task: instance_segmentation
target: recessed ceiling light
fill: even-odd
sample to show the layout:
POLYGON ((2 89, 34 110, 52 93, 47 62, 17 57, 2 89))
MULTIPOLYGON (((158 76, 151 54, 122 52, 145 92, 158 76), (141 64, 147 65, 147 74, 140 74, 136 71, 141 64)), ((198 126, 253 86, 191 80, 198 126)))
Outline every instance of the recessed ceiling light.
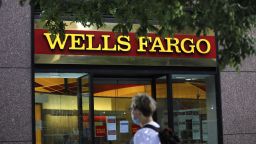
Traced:
POLYGON ((55 78, 59 78, 60 76, 60 74, 56 73, 54 73, 50 75, 50 77, 55 78))
POLYGON ((176 79, 185 79, 185 77, 176 77, 176 79))

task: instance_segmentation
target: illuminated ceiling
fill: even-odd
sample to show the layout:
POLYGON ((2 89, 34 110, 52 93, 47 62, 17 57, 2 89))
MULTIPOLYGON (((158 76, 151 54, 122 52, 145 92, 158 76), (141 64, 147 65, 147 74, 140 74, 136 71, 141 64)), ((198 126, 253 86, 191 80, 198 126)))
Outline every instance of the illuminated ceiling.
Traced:
MULTIPOLYGON (((132 84, 94 84, 94 96, 101 97, 131 97, 139 93, 145 93, 145 92, 151 95, 151 85, 139 84, 134 83, 136 84, 130 83, 132 84)), ((56 94, 61 95, 59 94, 68 95, 77 95, 77 79, 73 78, 69 78, 65 83, 64 78, 35 78, 35 91, 39 93, 54 94, 56 94)), ((205 83, 199 82, 182 82, 180 83, 176 83, 172 84, 173 98, 198 99, 205 99, 206 97, 206 88, 205 83)), ((165 98, 167 94, 165 93, 167 92, 166 88, 166 84, 162 83, 158 83, 157 86, 156 90, 157 94, 157 98, 165 98)), ((82 87, 83 93, 87 93, 88 91, 88 84, 86 80, 82 81, 83 89, 82 87)))

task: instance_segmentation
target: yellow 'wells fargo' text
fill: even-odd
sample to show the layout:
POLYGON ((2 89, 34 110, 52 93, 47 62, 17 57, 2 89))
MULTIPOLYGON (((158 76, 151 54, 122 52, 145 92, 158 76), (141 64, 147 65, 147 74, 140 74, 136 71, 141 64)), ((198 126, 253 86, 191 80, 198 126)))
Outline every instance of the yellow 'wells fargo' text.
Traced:
MULTIPOLYGON (((70 38, 70 45, 69 50, 82 51, 120 51, 127 52, 131 50, 132 46, 130 42, 130 35, 125 36, 123 35, 118 36, 114 45, 110 47, 110 35, 101 35, 101 43, 95 44, 95 39, 96 39, 95 35, 91 34, 65 34, 64 40, 61 40, 59 34, 56 35, 55 39, 51 39, 51 33, 44 33, 50 47, 53 51, 57 47, 62 50, 64 49, 67 42, 68 38, 70 38)), ((139 37, 138 40, 137 52, 142 53, 148 52, 153 53, 157 52, 162 53, 181 53, 192 54, 196 51, 202 54, 206 54, 210 52, 211 46, 210 42, 206 39, 200 39, 196 41, 192 38, 184 38, 180 40, 177 38, 171 38, 169 37, 162 39, 159 37, 152 38, 154 37, 146 36, 148 37, 139 37), (204 48, 201 47, 205 44, 204 48)))

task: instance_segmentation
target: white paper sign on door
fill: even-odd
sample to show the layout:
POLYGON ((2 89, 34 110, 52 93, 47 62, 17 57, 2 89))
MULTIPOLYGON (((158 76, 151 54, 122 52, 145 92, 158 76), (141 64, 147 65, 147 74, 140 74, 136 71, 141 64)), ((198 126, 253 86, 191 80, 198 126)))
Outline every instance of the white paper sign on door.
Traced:
POLYGON ((123 121, 120 121, 120 133, 129 133, 129 121, 125 120, 121 120, 123 121))
POLYGON ((116 140, 117 140, 116 129, 116 116, 107 116, 106 118, 107 132, 107 140, 111 141, 116 140))

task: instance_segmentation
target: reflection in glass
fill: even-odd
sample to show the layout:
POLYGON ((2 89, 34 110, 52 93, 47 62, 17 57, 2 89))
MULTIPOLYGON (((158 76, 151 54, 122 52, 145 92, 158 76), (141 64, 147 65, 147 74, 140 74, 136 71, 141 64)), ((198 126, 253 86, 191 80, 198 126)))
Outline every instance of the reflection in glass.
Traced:
POLYGON ((80 122, 82 126, 79 127, 82 135, 79 136, 82 137, 81 143, 91 144, 92 142, 92 138, 90 124, 91 114, 89 112, 89 96, 90 92, 89 85, 89 77, 87 74, 79 79, 81 82, 81 89, 82 105, 81 110, 82 108, 81 117, 83 118, 80 118, 81 122, 80 122))
MULTIPOLYGON (((89 96, 90 92, 89 83, 89 76, 85 74, 59 73, 35 73, 35 117, 36 139, 36 144, 55 144, 67 142, 72 143, 84 143, 91 144, 93 136, 95 139, 94 144, 115 144, 126 143, 130 141, 134 133, 138 130, 138 126, 132 123, 129 109, 132 96, 141 93, 146 93, 151 96, 155 94, 158 107, 155 117, 162 128, 168 127, 167 88, 167 80, 166 76, 156 78, 154 85, 151 78, 95 78, 93 83, 94 117, 89 113, 89 96), (92 128, 90 121, 93 121, 94 127, 92 128), (93 129, 95 133, 91 134, 93 129)), ((216 98, 215 89, 215 81, 214 76, 208 75, 172 75, 172 91, 174 130, 177 135, 186 143, 199 144, 197 143, 217 144, 216 98)))
POLYGON ((167 81, 166 76, 162 76, 164 77, 157 78, 156 81, 156 96, 157 108, 156 112, 157 116, 157 121, 159 124, 161 129, 162 128, 167 128, 168 126, 168 115, 167 98, 167 81))
POLYGON ((139 127, 137 125, 133 124, 131 118, 129 109, 131 101, 132 96, 134 96, 139 93, 147 93, 151 96, 151 88, 150 81, 136 80, 129 80, 111 79, 103 78, 101 79, 95 79, 94 86, 94 111, 95 115, 94 119, 95 123, 95 144, 122 144, 129 143, 133 135, 139 127))
POLYGON ((173 82, 172 86, 173 92, 174 125, 174 129, 176 133, 183 141, 183 143, 196 144, 198 143, 217 144, 217 134, 216 105, 215 84, 214 80, 214 76, 206 75, 173 75, 173 82))
POLYGON ((80 140, 79 133, 78 95, 79 92, 78 87, 78 78, 82 74, 74 74, 48 73, 44 74, 40 73, 35 75, 35 117, 36 139, 36 144, 43 144, 74 143, 79 143, 80 140))

